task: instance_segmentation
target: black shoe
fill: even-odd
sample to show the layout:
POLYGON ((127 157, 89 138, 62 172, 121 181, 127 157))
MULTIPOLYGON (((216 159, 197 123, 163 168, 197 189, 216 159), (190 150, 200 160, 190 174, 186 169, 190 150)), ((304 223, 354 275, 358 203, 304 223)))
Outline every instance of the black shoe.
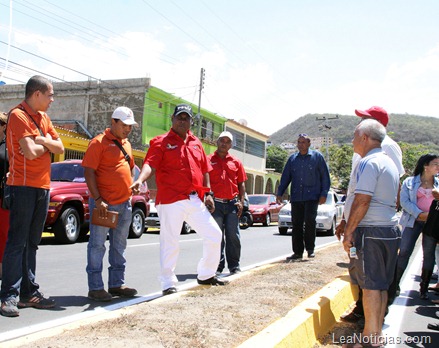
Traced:
POLYGON ((312 252, 308 252, 308 258, 315 258, 315 254, 312 250, 312 252))
POLYGON ((170 295, 176 293, 177 293, 177 289, 175 287, 171 287, 162 291, 163 296, 170 295))
POLYGON ((364 318, 364 316, 356 313, 355 312, 351 312, 351 313, 344 315, 341 316, 340 319, 341 320, 345 322, 353 323, 357 323, 359 321, 364 318))
POLYGON ((236 274, 241 273, 241 271, 239 267, 237 268, 233 268, 235 269, 230 270, 230 275, 232 275, 236 274))
POLYGON ((303 256, 304 255, 299 254, 301 255, 297 254, 293 254, 293 255, 286 258, 286 260, 287 262, 292 261, 302 260, 303 256))
POLYGON ((427 327, 429 329, 439 331, 439 324, 437 323, 433 324, 428 324, 427 327))
POLYGON ((228 284, 229 282, 230 281, 219 279, 218 277, 214 276, 205 280, 201 280, 197 278, 197 280, 198 284, 203 285, 204 285, 223 286, 228 284))

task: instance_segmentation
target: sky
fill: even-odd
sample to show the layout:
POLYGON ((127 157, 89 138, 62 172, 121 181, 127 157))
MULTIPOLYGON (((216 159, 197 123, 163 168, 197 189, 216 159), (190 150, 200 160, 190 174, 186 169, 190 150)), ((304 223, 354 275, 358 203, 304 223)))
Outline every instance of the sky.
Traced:
POLYGON ((353 115, 355 109, 366 109, 374 105, 384 107, 389 113, 410 114, 439 117, 439 0, 307 0, 277 0, 273 1, 251 0, 38 0, 0 0, 0 80, 8 84, 25 83, 33 75, 42 74, 54 81, 72 81, 120 79, 149 77, 153 86, 198 105, 201 68, 205 69, 205 79, 201 97, 201 107, 230 119, 246 121, 248 126, 268 136, 304 115, 311 113, 353 115))

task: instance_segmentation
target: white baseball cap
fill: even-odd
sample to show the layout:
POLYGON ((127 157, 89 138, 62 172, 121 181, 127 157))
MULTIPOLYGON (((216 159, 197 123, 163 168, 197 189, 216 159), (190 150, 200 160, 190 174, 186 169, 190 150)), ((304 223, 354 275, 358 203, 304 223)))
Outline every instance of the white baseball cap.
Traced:
POLYGON ((112 118, 121 120, 124 124, 129 125, 137 125, 137 123, 134 119, 134 115, 132 110, 127 107, 122 106, 115 109, 112 115, 112 118))
POLYGON ((222 138, 223 137, 228 137, 233 143, 233 135, 228 131, 224 131, 219 135, 218 139, 222 138))

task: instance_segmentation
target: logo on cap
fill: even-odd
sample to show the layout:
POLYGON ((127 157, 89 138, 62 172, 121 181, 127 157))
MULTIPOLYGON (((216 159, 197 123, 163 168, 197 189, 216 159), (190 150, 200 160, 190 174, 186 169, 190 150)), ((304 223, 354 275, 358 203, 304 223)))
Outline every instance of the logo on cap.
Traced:
POLYGON ((174 116, 176 116, 182 113, 186 113, 191 117, 193 117, 193 112, 191 106, 186 104, 181 104, 177 105, 174 112, 174 116))

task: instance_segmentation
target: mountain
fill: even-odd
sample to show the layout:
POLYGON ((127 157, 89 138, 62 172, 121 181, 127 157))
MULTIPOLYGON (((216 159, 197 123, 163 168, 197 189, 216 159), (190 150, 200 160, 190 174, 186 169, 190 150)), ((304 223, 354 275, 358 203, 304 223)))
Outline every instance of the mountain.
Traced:
MULTIPOLYGON (((305 133, 312 137, 321 137, 326 135, 333 138, 334 142, 340 144, 351 143, 354 130, 360 119, 359 117, 347 115, 338 115, 337 119, 335 114, 307 114, 272 134, 269 139, 274 145, 278 145, 284 142, 296 142, 297 138, 300 133, 305 133)), ((438 134, 439 126, 439 118, 413 115, 403 114, 389 114, 390 121, 386 129, 389 135, 397 142, 405 142, 413 144, 423 144, 439 152, 439 138, 438 134)))

